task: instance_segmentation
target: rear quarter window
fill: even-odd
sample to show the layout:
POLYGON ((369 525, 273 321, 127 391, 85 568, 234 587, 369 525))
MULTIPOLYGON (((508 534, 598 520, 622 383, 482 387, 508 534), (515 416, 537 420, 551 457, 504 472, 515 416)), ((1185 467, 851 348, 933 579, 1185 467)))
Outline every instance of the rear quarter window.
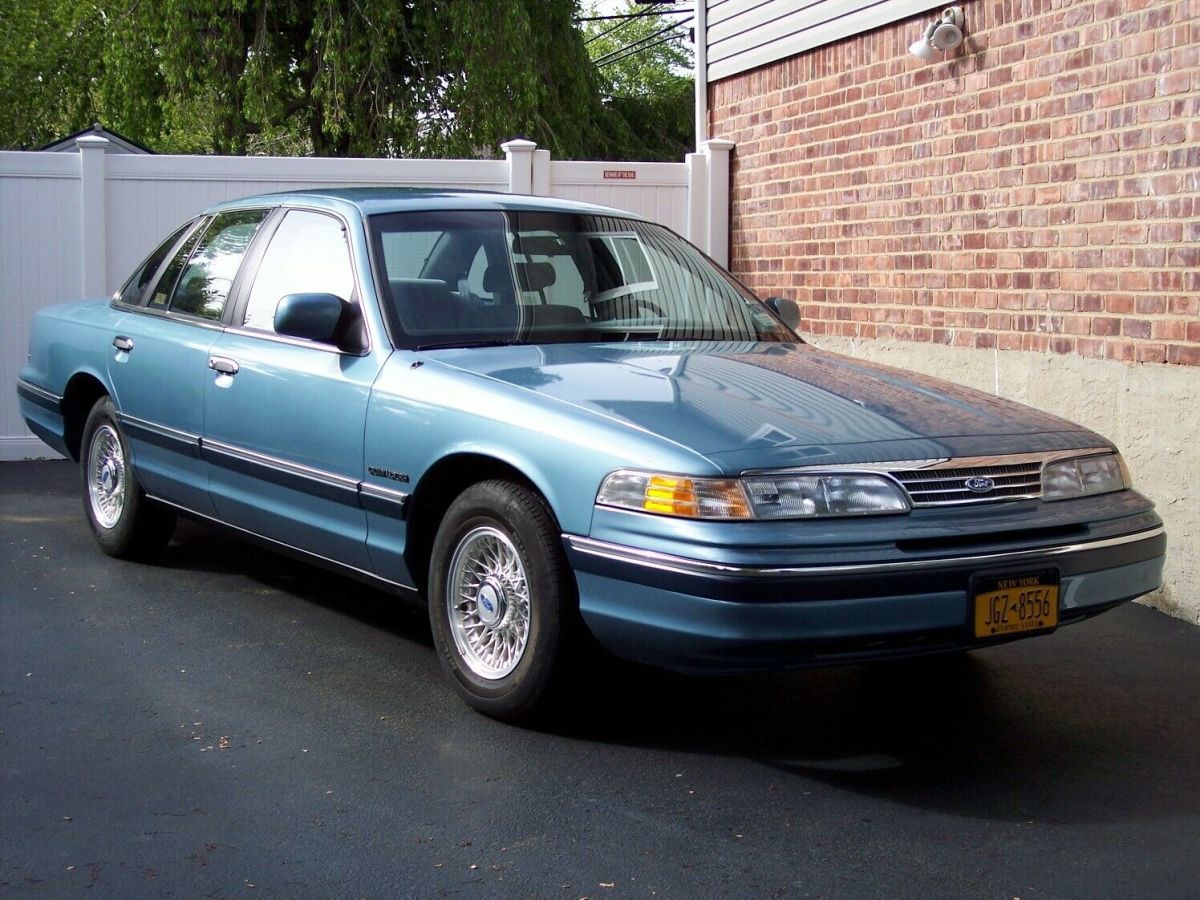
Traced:
POLYGON ((194 224, 194 219, 175 231, 147 257, 116 295, 115 299, 120 303, 132 305, 141 305, 147 288, 171 251, 194 224))
POLYGON ((244 255, 266 215, 267 209, 229 211, 216 216, 200 240, 184 268, 175 287, 170 304, 170 311, 212 320, 220 320, 244 255))

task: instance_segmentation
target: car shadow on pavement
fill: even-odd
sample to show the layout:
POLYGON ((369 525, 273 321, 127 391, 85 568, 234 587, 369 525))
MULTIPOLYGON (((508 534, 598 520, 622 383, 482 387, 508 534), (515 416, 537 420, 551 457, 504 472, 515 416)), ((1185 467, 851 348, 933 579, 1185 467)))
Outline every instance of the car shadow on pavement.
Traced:
MULTIPOLYGON (((957 815, 1003 821, 1057 823, 1114 822, 1196 814, 1200 803, 1200 630, 1142 607, 1127 606, 1050 636, 967 654, 779 673, 705 678, 682 676, 591 654, 585 673, 571 680, 567 700, 538 728, 548 737, 749 760, 809 784, 957 815)), ((234 578, 245 578, 431 649, 432 643, 425 611, 387 593, 246 542, 235 535, 198 523, 180 522, 179 533, 157 565, 234 578)))
POLYGON ((164 568, 251 579, 266 588, 287 593, 297 599, 322 606, 403 638, 432 647, 428 618, 424 608, 397 595, 252 542, 233 532, 203 523, 180 518, 173 541, 153 564, 164 568))
POLYGON ((580 687, 549 731, 572 738, 751 759, 791 777, 927 809, 995 820, 1064 823, 1121 821, 1196 813, 1200 808, 1200 692, 1200 633, 1181 622, 1165 620, 1183 647, 1170 654, 1154 653, 1155 641, 1130 656, 1097 651, 1087 632, 1109 619, 1101 638, 1126 630, 1153 630, 1167 617, 1141 607, 1125 607, 1094 621, 1052 636, 976 653, 773 674, 708 679, 690 678, 619 663, 580 687))

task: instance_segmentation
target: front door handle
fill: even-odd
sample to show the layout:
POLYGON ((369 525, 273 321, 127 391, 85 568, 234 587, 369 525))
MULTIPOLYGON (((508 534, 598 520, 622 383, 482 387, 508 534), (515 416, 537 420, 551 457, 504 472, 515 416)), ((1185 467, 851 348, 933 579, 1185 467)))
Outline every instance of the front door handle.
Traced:
POLYGON ((117 335, 112 342, 113 347, 120 351, 127 352, 131 351, 134 347, 134 343, 132 339, 126 336, 117 335))
POLYGON ((208 367, 221 374, 231 376, 236 375, 240 368, 238 363, 234 360, 228 358, 213 356, 208 360, 208 367))

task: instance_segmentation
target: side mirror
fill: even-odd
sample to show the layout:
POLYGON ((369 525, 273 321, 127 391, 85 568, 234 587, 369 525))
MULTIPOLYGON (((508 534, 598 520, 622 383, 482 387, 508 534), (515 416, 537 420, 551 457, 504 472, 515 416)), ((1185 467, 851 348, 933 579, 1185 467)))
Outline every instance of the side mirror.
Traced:
POLYGON ((337 296, 326 293, 297 293, 284 296, 278 303, 274 318, 274 330, 279 334, 309 340, 329 343, 336 341, 343 316, 349 304, 337 296))
POLYGON ((801 324, 801 313, 799 305, 795 300, 783 297, 770 297, 765 302, 783 321, 793 332, 798 332, 801 324))

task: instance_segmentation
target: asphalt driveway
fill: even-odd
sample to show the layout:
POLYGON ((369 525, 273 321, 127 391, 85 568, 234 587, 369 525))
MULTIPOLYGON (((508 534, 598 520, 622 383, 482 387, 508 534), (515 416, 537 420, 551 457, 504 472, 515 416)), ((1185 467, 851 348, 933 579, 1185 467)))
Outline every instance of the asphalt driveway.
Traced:
POLYGON ((536 732, 497 724, 465 709, 442 680, 423 613, 348 581, 247 545, 220 531, 185 522, 159 565, 113 561, 97 551, 83 521, 74 468, 65 463, 2 463, 0 484, 0 893, 17 896, 208 897, 774 897, 946 896, 999 898, 1200 896, 1200 629, 1133 605, 1046 637, 959 658, 715 680, 692 680, 628 666, 599 666, 572 709, 551 727, 536 732))

